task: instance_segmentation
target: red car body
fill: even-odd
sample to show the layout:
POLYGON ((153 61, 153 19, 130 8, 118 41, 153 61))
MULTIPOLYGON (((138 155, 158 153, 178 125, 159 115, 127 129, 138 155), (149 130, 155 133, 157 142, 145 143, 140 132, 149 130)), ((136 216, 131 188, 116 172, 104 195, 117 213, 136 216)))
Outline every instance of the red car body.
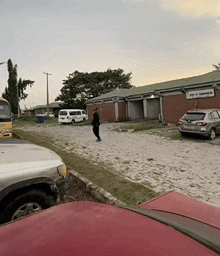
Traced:
POLYGON ((151 255, 155 256, 160 255, 188 255, 186 256, 195 255, 201 256, 216 255, 220 254, 220 210, 176 192, 171 192, 158 197, 139 206, 139 209, 130 209, 107 205, 89 202, 76 202, 59 205, 17 221, 6 224, 0 227, 0 255, 9 256, 29 255, 33 256, 48 255, 67 256, 72 255, 77 256, 92 255, 96 256, 105 255, 113 256, 118 255, 123 256, 136 255, 134 256, 151 255), (209 238, 208 247, 201 241, 195 241, 191 232, 189 236, 184 233, 184 227, 189 226, 200 234, 205 236, 205 241, 209 238), (172 225, 164 223, 167 219, 183 227, 181 232, 176 230, 172 225), (158 217, 159 221, 154 218, 158 217))

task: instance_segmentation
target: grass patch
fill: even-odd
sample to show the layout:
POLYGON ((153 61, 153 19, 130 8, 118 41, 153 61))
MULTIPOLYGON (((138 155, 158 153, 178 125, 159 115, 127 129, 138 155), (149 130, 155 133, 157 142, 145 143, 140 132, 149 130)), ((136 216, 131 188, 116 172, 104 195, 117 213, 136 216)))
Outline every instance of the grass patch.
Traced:
POLYGON ((185 138, 177 131, 178 132, 173 132, 172 135, 171 133, 169 137, 173 140, 184 140, 185 138))
POLYGON ((157 121, 145 121, 147 122, 134 123, 126 124, 116 129, 119 131, 128 131, 130 130, 136 132, 149 130, 154 129, 158 129, 165 128, 168 126, 164 124, 157 121))
MULTIPOLYGON (((20 117, 16 117, 13 121, 13 126, 14 128, 21 127, 28 127, 29 125, 32 126, 47 125, 51 126, 56 125, 62 125, 58 122, 58 118, 54 117, 55 118, 49 117, 50 118, 44 117, 44 123, 40 124, 39 122, 38 124, 38 118, 36 117, 30 117, 22 116, 20 117)), ((66 125, 71 125, 78 126, 91 125, 91 121, 83 121, 85 122, 81 122, 72 124, 63 124, 66 125)))
POLYGON ((14 132, 21 137, 31 142, 48 148, 56 152, 63 160, 67 166, 68 170, 75 170, 83 176, 90 180, 97 185, 101 187, 110 193, 115 197, 122 201, 129 206, 137 206, 138 202, 143 202, 151 199, 157 196, 159 194, 147 187, 141 184, 132 182, 115 173, 109 168, 103 167, 101 163, 99 164, 94 164, 90 161, 75 154, 71 152, 66 151, 66 144, 64 141, 63 146, 57 146, 54 140, 47 136, 47 138, 44 134, 29 132, 28 127, 24 130, 18 128, 20 127, 24 127, 23 123, 22 126, 18 121, 14 129, 14 132))
POLYGON ((38 118, 36 117, 30 117, 22 116, 20 117, 16 117, 13 121, 13 126, 14 128, 21 127, 35 126, 44 125, 58 125, 58 118, 49 118, 45 117, 45 122, 41 124, 40 124, 37 122, 38 118))

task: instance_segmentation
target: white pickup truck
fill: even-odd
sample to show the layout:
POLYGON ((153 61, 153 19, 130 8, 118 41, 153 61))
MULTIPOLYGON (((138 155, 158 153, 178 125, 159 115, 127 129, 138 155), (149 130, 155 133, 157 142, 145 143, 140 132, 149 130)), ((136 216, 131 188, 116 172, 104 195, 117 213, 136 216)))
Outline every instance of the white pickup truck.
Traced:
POLYGON ((68 186, 68 173, 65 165, 60 157, 54 152, 46 148, 35 145, 19 139, 13 140, 0 140, 0 224, 23 217, 27 215, 49 207, 53 205, 61 199, 66 193, 68 186))

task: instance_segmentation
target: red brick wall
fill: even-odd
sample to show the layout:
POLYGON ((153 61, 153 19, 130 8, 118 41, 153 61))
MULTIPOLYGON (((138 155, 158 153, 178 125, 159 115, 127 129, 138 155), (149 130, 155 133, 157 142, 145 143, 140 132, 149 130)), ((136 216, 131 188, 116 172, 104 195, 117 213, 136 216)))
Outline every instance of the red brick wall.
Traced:
MULTIPOLYGON (((104 103, 106 104, 89 105, 87 109, 88 115, 89 120, 92 120, 93 112, 96 107, 98 107, 98 111, 100 115, 101 120, 103 121, 107 121, 112 122, 116 121, 115 116, 115 107, 114 103, 104 103)), ((126 121, 127 119, 126 107, 126 103, 124 102, 120 102, 119 104, 118 102, 119 117, 119 121, 126 121)))
POLYGON ((177 123, 180 117, 188 110, 196 108, 220 108, 220 91, 219 89, 216 93, 215 97, 212 98, 196 99, 187 100, 185 94, 176 95, 170 96, 165 96, 163 99, 163 105, 164 121, 170 123, 177 123))
POLYGON ((110 104, 106 104, 89 105, 87 109, 88 113, 88 116, 89 120, 92 120, 94 108, 98 107, 98 112, 102 121, 115 121, 115 107, 114 103, 110 104))
POLYGON ((129 120, 127 118, 126 103, 124 102, 120 102, 122 103, 118 103, 119 117, 119 121, 124 121, 129 120))
POLYGON ((112 104, 105 104, 101 105, 99 109, 100 109, 99 113, 100 113, 101 120, 106 121, 115 121, 115 107, 114 103, 112 104))

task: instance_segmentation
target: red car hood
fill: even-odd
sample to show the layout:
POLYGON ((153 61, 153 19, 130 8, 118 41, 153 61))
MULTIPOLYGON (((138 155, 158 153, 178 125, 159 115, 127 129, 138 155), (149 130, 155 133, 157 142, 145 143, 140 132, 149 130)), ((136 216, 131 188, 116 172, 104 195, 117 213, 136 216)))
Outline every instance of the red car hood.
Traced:
POLYGON ((168 192, 156 198, 146 202, 138 206, 139 208, 144 209, 167 212, 176 214, 190 218, 207 224, 216 228, 220 229, 220 209, 204 203, 195 199, 193 199, 183 194, 176 192, 168 192))
MULTIPOLYGON (((137 212, 130 210, 108 205, 88 202, 78 202, 59 205, 17 221, 10 223, 0 227, 0 255, 7 256, 18 255, 36 256, 46 255, 61 256, 83 256, 87 255, 96 256, 133 256, 151 255, 155 256, 164 255, 175 256, 179 255, 196 256, 217 256, 218 251, 215 252, 187 236, 162 223, 137 212)), ((155 200, 140 206, 143 207, 161 201, 162 207, 164 204, 161 196, 155 200)), ((178 212, 178 207, 172 207, 178 212)), ((156 204, 155 208, 160 209, 156 204)), ((165 194, 164 199, 168 198, 165 194)))

